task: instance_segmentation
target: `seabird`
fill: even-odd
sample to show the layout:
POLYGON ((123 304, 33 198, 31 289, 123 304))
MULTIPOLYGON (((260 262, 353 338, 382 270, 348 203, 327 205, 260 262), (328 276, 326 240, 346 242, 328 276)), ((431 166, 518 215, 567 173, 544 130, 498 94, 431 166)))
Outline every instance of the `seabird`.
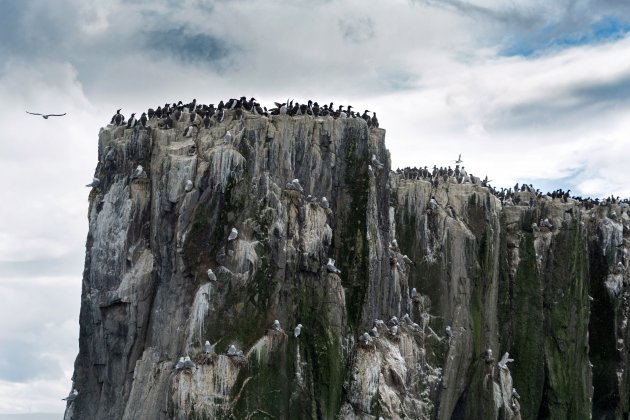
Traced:
POLYGON ((452 336, 452 330, 450 325, 448 325, 447 327, 446 325, 445 332, 446 336, 450 339, 452 336))
POLYGON ((286 185, 286 189, 300 191, 298 192, 303 192, 303 188, 300 183, 299 180, 300 179, 293 179, 291 182, 286 185))
POLYGON ((186 369, 191 369, 196 368, 196 367, 195 363, 191 360, 189 356, 185 356, 184 361, 184 366, 182 366, 186 369))
POLYGON ((340 270, 335 267, 335 260, 331 258, 329 258, 327 264, 327 269, 328 271, 333 273, 340 274, 341 272, 340 270))
POLYGON ((414 288, 412 288, 410 295, 411 298, 414 299, 418 296, 417 290, 414 286, 414 288))
POLYGON ((206 354, 210 354, 214 353, 214 345, 213 347, 207 339, 204 344, 204 353, 206 354))
POLYGON ((516 392, 516 388, 513 388, 512 393, 512 397, 518 399, 520 399, 521 398, 517 391, 516 392))
POLYGON ((321 200, 321 207, 325 209, 328 209, 330 207, 329 204, 329 203, 325 196, 323 196, 321 200))
POLYGON ((368 332, 365 332, 361 337, 361 341, 363 341, 365 345, 370 345, 368 344, 372 342, 372 338, 368 332))
POLYGON ((129 119, 127 124, 127 128, 134 128, 136 124, 137 121, 135 117, 135 113, 132 113, 129 119))
POLYGON ((193 188, 193 184, 192 180, 186 180, 185 185, 185 190, 186 192, 190 192, 193 188))
POLYGON ((370 334, 375 338, 378 338, 379 336, 378 328, 375 326, 370 330, 370 334))
POLYGON ((100 180, 99 179, 94 177, 92 182, 91 183, 86 185, 86 187, 88 187, 95 188, 99 186, 100 182, 100 180))
POLYGON ((392 317, 388 322, 388 324, 394 325, 398 325, 399 323, 398 318, 396 316, 392 316, 392 317))
POLYGON ((234 227, 233 227, 228 237, 228 241, 230 241, 235 240, 238 236, 238 230, 234 227))
POLYGON ((146 177, 146 174, 142 166, 140 165, 138 165, 132 175, 132 179, 138 178, 142 178, 146 177))
POLYGON ((177 363, 176 364, 175 369, 180 370, 184 368, 184 357, 180 357, 177 363))
POLYGON ((505 370, 508 370, 507 363, 512 362, 515 360, 510 358, 509 359, 509 354, 510 353, 506 352, 501 359, 498 364, 499 367, 505 370))
POLYGON ((239 352, 235 346, 234 345, 230 345, 227 351, 227 355, 231 357, 236 356, 237 356, 239 352))
POLYGON ((210 282, 211 281, 216 282, 217 281, 217 277, 216 276, 213 272, 212 269, 208 269, 207 271, 207 275, 210 282))
POLYGON ((273 323, 272 328, 274 331, 281 331, 281 328, 279 320, 275 320, 273 323))
POLYGON ((142 126, 142 127, 146 127, 146 125, 148 120, 147 115, 146 113, 142 113, 142 114, 139 120, 142 126))
POLYGON ((377 159, 376 154, 372 154, 372 158, 371 161, 378 169, 382 169, 384 166, 384 164, 383 164, 377 159))
POLYGON ((224 143, 230 143, 232 139, 232 135, 229 130, 228 130, 224 136, 224 143))
POLYGON ((52 116, 62 116, 66 115, 66 113, 60 114, 47 114, 35 113, 27 111, 25 111, 29 114, 33 115, 37 115, 41 116, 45 119, 47 119, 52 116))
POLYGON ((429 209, 434 210, 438 208, 438 204, 434 197, 431 197, 430 201, 429 202, 429 206, 428 204, 429 209))
POLYGON ((457 164, 459 164, 463 162, 463 160, 461 158, 461 154, 459 154, 458 159, 455 161, 453 161, 457 164))
POLYGON ((407 313, 402 317, 402 321, 406 323, 407 324, 413 324, 413 322, 410 317, 408 313, 407 313))
POLYGON ((395 325, 394 326, 393 325, 389 331, 392 336, 396 336, 398 331, 398 327, 399 326, 395 325))
POLYGON ((71 392, 70 392, 68 396, 62 399, 63 400, 70 402, 74 401, 77 397, 79 393, 77 392, 79 391, 73 388, 71 392))
POLYGON ((295 327, 294 332, 294 337, 296 338, 300 336, 301 332, 302 324, 299 324, 295 327))
POLYGON ((184 130, 183 137, 192 137, 194 125, 190 125, 184 130))

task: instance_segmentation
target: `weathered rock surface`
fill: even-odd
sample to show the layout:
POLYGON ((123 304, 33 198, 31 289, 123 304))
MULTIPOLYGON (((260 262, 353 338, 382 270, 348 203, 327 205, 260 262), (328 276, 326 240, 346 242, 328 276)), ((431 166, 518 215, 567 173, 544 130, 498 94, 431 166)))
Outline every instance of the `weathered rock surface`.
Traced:
POLYGON ((629 413, 628 362, 628 245, 630 222, 627 205, 598 206, 588 211, 572 200, 537 198, 534 206, 505 206, 481 185, 401 179, 391 171, 384 130, 368 128, 364 120, 278 116, 269 118, 245 114, 243 121, 234 121, 229 111, 224 122, 183 137, 184 123, 164 131, 151 122, 151 130, 107 126, 99 134, 98 186, 91 191, 80 322, 80 351, 75 363, 74 384, 80 394, 66 409, 65 419, 312 418, 383 419, 444 419, 625 418, 629 413), (378 320, 378 337, 365 344, 358 338, 378 320), (175 370, 178 358, 189 354, 196 368, 175 370), (515 360, 505 370, 496 363, 507 350, 515 360), (531 227, 542 218, 550 218, 553 229, 531 227), (203 342, 215 343, 216 354, 204 354, 203 342), (145 169, 147 177, 131 177, 138 164, 145 169), (399 319, 395 336, 389 330, 392 315, 399 319), (296 177, 304 190, 286 188, 296 177), (328 258, 333 258, 339 273, 327 269, 328 258), (273 320, 278 319, 284 331, 271 331, 273 320), (385 166, 367 168, 373 156, 385 166), (298 322, 304 326, 298 339, 292 333, 298 322), (227 356, 231 344, 244 354, 227 356), (236 239, 228 240, 232 227, 239 231, 236 239), (216 274, 216 281, 208 281, 208 268, 216 274), (428 205, 432 196, 439 203, 436 209, 428 205), (228 129, 233 139, 223 141, 228 129))

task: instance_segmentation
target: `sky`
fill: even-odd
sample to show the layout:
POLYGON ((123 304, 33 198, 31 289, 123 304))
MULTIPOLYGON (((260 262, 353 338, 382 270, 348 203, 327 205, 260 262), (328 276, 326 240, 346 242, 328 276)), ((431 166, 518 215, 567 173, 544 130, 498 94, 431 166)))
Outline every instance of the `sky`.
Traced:
POLYGON ((497 188, 525 182, 547 191, 560 188, 585 197, 630 196, 626 173, 630 152, 630 3, 626 0, 348 0, 248 0, 102 0, 94 3, 81 0, 0 0, 0 188, 3 198, 0 208, 0 413, 63 413, 78 347, 80 292, 86 239, 89 184, 96 168, 98 131, 120 107, 125 115, 169 102, 217 103, 222 99, 252 95, 268 107, 287 98, 348 105, 376 112, 390 151, 393 167, 451 165, 460 153, 468 173, 489 178, 497 188), (67 113, 65 117, 45 120, 26 112, 67 113))

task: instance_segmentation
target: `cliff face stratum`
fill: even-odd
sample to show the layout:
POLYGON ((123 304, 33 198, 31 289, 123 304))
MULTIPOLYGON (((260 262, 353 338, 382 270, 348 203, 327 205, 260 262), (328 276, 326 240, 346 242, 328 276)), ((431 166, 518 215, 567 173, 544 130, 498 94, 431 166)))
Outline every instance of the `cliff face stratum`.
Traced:
POLYGON ((239 120, 228 110, 224 121, 183 135, 187 125, 176 121, 172 129, 160 129, 152 119, 148 129, 109 125, 99 132, 98 186, 89 195, 89 222, 80 318, 80 347, 73 379, 80 395, 68 405, 64 419, 296 419, 309 418, 332 419, 443 419, 628 418, 628 243, 630 223, 627 205, 613 204, 585 208, 579 202, 520 192, 522 205, 505 205, 474 177, 473 182, 408 180, 392 172, 383 129, 369 128, 363 119, 280 115, 269 118, 247 113, 239 120), (195 367, 176 368, 179 358, 189 356, 195 367), (547 217, 553 227, 539 227, 532 224, 547 217), (499 363, 506 351, 514 362, 499 363), (298 338, 293 332, 298 323, 303 325, 298 338), (233 227, 239 232, 235 239, 228 240, 233 227), (275 319, 280 322, 281 331, 272 328, 275 319), (203 348, 207 339, 215 348, 203 348), (134 173, 141 164, 145 173, 134 173))

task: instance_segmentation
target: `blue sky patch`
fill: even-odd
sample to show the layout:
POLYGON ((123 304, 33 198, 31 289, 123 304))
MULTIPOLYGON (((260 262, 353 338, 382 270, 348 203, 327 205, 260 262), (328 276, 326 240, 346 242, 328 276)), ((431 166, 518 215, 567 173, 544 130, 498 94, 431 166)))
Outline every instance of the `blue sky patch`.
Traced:
POLYGON ((539 33, 529 37, 525 37, 508 44, 505 48, 501 50, 500 55, 507 56, 519 56, 528 57, 535 56, 549 50, 555 50, 569 48, 583 45, 594 44, 613 41, 623 38, 630 30, 630 23, 613 16, 606 16, 593 23, 584 31, 578 31, 567 32, 560 27, 562 23, 556 23, 545 27, 539 33))

